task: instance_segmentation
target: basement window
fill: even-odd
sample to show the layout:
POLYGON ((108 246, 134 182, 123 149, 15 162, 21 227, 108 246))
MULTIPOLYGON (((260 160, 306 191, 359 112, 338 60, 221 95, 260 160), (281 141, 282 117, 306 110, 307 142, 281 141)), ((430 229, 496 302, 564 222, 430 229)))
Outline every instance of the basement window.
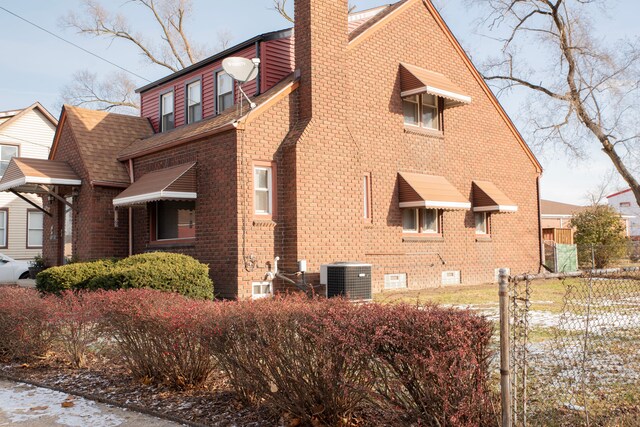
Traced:
POLYGON ((196 224, 195 217, 195 201, 160 201, 155 203, 155 209, 151 212, 153 213, 154 235, 152 240, 158 241, 191 239, 195 238, 195 228, 196 224))
POLYGON ((426 94, 408 96, 403 98, 403 112, 405 125, 423 127, 421 128, 436 130, 440 130, 439 108, 438 106, 439 102, 437 96, 426 94))
POLYGON ((169 92, 161 95, 161 132, 167 131, 173 129, 174 129, 174 96, 173 92, 169 92))
POLYGON ((272 296, 271 286, 271 282, 252 282, 252 299, 257 300, 255 299, 259 299, 266 298, 272 296))

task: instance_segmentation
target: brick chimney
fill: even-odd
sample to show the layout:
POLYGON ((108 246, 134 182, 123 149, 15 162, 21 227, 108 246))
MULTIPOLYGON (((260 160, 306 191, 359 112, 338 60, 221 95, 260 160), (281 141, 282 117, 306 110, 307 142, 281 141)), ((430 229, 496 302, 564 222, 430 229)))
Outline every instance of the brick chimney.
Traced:
POLYGON ((348 0, 295 0, 295 55, 296 67, 300 72, 300 119, 320 118, 332 110, 332 106, 342 95, 347 93, 345 68, 346 50, 348 42, 348 0))

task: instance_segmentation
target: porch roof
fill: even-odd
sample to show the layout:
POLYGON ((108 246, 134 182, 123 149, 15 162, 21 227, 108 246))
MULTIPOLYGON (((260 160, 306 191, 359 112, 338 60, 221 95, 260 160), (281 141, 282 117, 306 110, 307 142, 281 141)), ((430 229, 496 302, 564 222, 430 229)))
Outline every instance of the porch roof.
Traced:
POLYGON ((133 183, 113 200, 113 205, 116 207, 133 206, 150 202, 166 200, 194 200, 197 198, 196 185, 196 163, 189 163, 148 173, 133 183))
POLYGON ((489 181, 473 181, 473 210, 476 212, 515 212, 518 210, 518 206, 509 198, 493 183, 489 181))
POLYGON ((46 193, 47 191, 42 188, 42 185, 60 185, 77 186, 81 185, 82 181, 72 169, 67 162, 61 161, 42 159, 20 158, 12 158, 4 174, 0 180, 0 191, 12 191, 24 193, 46 193))
POLYGON ((405 63, 400 63, 401 90, 401 97, 409 96, 421 93, 426 93, 444 98, 445 102, 445 108, 458 106, 471 103, 471 97, 464 94, 463 90, 449 79, 445 75, 405 63))

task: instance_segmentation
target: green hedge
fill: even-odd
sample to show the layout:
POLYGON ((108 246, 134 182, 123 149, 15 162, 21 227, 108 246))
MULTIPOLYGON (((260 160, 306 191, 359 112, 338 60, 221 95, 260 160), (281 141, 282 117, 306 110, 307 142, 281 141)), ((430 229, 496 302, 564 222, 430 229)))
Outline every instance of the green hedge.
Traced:
POLYGON ((179 293, 188 297, 202 299, 213 299, 213 284, 209 276, 208 266, 186 255, 171 253, 156 252, 132 256, 114 263, 101 262, 72 264, 47 270, 38 275, 37 283, 38 289, 44 292, 59 292, 65 289, 82 289, 87 288, 92 290, 103 289, 107 290, 137 288, 146 288, 179 293), (67 286, 60 289, 61 282, 67 286))
POLYGON ((66 290, 74 290, 86 288, 89 281, 98 276, 106 274, 115 266, 114 260, 101 260, 93 262, 68 264, 64 266, 54 267, 50 268, 39 273, 36 278, 36 286, 39 291, 47 293, 59 293, 66 290))

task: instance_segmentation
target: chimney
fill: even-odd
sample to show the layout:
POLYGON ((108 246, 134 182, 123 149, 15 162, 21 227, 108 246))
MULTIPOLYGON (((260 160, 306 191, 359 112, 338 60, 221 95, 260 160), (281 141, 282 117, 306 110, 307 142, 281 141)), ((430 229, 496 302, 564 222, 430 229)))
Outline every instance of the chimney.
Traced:
POLYGON ((346 63, 346 50, 348 42, 348 0, 295 0, 294 6, 295 26, 295 55, 296 67, 300 72, 300 119, 319 118, 336 111, 333 107, 347 92, 345 67, 346 63))

